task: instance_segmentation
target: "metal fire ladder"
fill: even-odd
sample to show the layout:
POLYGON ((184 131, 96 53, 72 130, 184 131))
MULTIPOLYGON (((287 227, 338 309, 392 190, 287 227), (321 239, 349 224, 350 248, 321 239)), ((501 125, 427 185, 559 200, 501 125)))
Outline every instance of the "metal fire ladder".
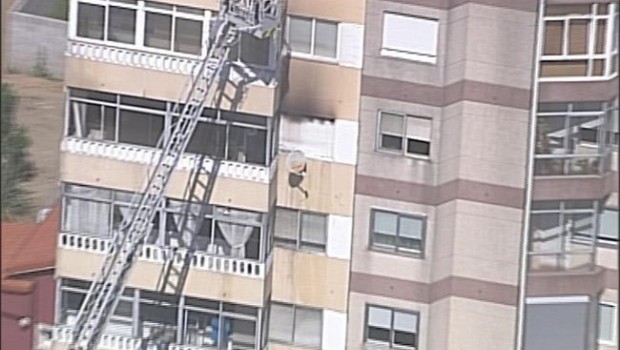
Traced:
MULTIPOLYGON (((277 0, 222 0, 218 19, 220 23, 215 38, 206 55, 192 75, 180 117, 163 146, 153 171, 148 178, 145 190, 141 195, 137 208, 127 223, 122 225, 121 229, 113 234, 103 265, 97 277, 92 283, 89 291, 82 305, 73 329, 72 341, 68 348, 78 350, 94 350, 98 344, 104 329, 119 300, 128 274, 135 262, 159 207, 164 199, 164 193, 173 171, 185 150, 195 130, 206 100, 213 88, 220 72, 225 64, 231 47, 238 39, 241 31, 260 37, 267 35, 277 26, 277 14, 279 5, 277 0)), ((211 176, 218 175, 212 171, 211 176)))

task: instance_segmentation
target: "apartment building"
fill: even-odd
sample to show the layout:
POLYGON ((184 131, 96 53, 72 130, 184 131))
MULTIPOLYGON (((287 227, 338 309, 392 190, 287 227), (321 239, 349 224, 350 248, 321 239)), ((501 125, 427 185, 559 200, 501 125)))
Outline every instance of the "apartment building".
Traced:
POLYGON ((367 0, 361 92, 359 151, 357 167, 347 349, 388 348, 431 349, 617 349, 618 251, 618 3, 610 1, 385 1, 367 0))
MULTIPOLYGON (((277 15, 278 31, 262 39, 242 34, 212 98, 173 176, 125 290, 101 340, 100 349, 132 349, 147 346, 173 350, 218 349, 338 349, 401 348, 421 350, 484 349, 610 349, 616 346, 617 291, 618 139, 618 5, 612 1, 555 0, 483 1, 369 0, 287 0, 277 15), (180 298, 162 284, 167 258, 174 253, 178 269, 191 239, 182 232, 187 187, 197 163, 207 171, 220 166, 204 217, 186 224, 197 232, 190 268, 180 298), (302 155, 302 172, 291 172, 290 154, 302 155)), ((182 97, 193 66, 206 54, 220 4, 212 0, 70 0, 68 43, 66 55, 66 123, 61 149, 62 212, 56 264, 57 301, 55 326, 50 342, 40 342, 42 348, 64 349, 89 284, 98 271, 113 231, 132 213, 134 194, 142 190, 163 133, 164 141, 179 116, 173 105, 182 97)), ((189 211, 200 212, 201 204, 192 204, 189 211)))
MULTIPOLYGON (((293 349, 301 347, 345 350, 355 172, 364 21, 363 1, 351 0, 336 5, 326 0, 311 4, 301 0, 283 2, 275 18, 279 24, 274 34, 260 39, 243 32, 229 56, 230 64, 225 67, 187 149, 172 176, 162 204, 150 228, 148 238, 131 273, 117 307, 103 333, 99 348, 216 349, 293 349), (197 232, 190 269, 179 297, 164 282, 167 258, 174 256, 176 268, 181 269, 183 253, 192 240, 181 231, 188 189, 197 163, 206 173, 219 166, 217 175, 202 175, 202 181, 216 179, 203 219, 189 218, 186 225, 197 232), (291 174, 286 166, 288 153, 303 154, 303 174, 291 174), (340 86, 338 94, 327 91, 324 86, 340 86)), ((142 190, 163 133, 164 143, 179 115, 174 105, 183 95, 193 67, 205 55, 215 30, 219 2, 199 0, 69 0, 69 42, 66 53, 66 103, 65 134, 61 147, 62 217, 57 252, 57 314, 52 340, 39 342, 55 349, 67 348, 79 308, 102 261, 112 234, 135 210, 134 194, 142 190)), ((204 204, 195 203, 188 209, 196 214, 204 204)))

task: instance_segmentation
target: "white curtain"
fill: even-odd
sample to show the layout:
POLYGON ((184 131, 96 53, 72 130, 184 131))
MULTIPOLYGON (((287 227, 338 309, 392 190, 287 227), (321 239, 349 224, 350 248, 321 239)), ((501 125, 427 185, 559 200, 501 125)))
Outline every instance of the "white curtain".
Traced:
POLYGON ((245 258, 245 245, 251 236, 254 226, 220 221, 223 219, 229 218, 238 221, 243 221, 255 223, 260 223, 260 214, 253 213, 237 210, 229 210, 221 208, 218 208, 218 216, 220 220, 218 220, 218 225, 225 239, 231 247, 231 257, 245 258))
MULTIPOLYGON (((110 232, 110 206, 108 203, 96 202, 92 200, 73 198, 67 197, 66 219, 65 228, 67 231, 72 232, 96 236, 107 236, 110 232)), ((73 190, 74 193, 84 197, 97 198, 97 189, 81 187, 73 190)))
MULTIPOLYGON (((186 229, 182 232, 175 232, 174 236, 178 241, 178 247, 188 247, 192 240, 192 235, 197 233, 196 231, 199 220, 198 215, 200 211, 200 205, 196 204, 192 204, 189 208, 186 229)), ((178 231, 182 229, 183 218, 186 208, 185 206, 190 204, 177 201, 169 201, 168 208, 176 213, 173 216, 175 225, 178 231)))

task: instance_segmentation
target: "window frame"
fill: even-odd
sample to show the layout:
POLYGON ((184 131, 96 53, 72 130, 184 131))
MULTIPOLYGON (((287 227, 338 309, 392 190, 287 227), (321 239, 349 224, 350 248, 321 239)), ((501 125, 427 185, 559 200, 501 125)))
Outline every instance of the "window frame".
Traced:
POLYGON ((340 59, 341 40, 340 39, 340 22, 333 21, 311 17, 288 15, 287 18, 286 35, 286 39, 290 46, 291 57, 295 57, 308 59, 330 63, 338 63, 340 59), (322 22, 332 24, 336 27, 335 57, 330 57, 318 55, 315 54, 316 40, 316 22, 322 22), (306 53, 293 50, 292 45, 290 45, 290 27, 291 29, 290 21, 292 17, 298 19, 307 20, 311 20, 310 41, 310 53, 306 53))
MULTIPOLYGON (((208 124, 225 125, 224 155, 222 159, 226 161, 262 166, 269 166, 277 154, 271 151, 270 138, 274 132, 274 124, 270 118, 257 115, 241 113, 241 118, 233 116, 236 112, 216 110, 205 108, 202 115, 198 119, 199 125, 208 124), (264 159, 263 163, 246 160, 245 162, 229 159, 229 147, 231 143, 231 132, 232 128, 241 128, 246 132, 250 130, 265 133, 264 154, 264 159)), ((69 88, 66 96, 64 137, 70 137, 80 139, 88 139, 85 135, 77 136, 77 124, 74 120, 79 117, 74 112, 74 104, 88 104, 106 108, 112 108, 114 112, 114 119, 115 131, 114 140, 98 139, 90 139, 92 141, 104 143, 130 145, 134 147, 153 148, 155 147, 140 144, 120 141, 121 125, 121 112, 133 112, 145 114, 151 117, 161 117, 163 122, 162 134, 157 139, 161 141, 161 136, 166 140, 173 125, 180 113, 172 111, 176 104, 169 101, 146 99, 136 96, 116 94, 110 94, 109 98, 114 98, 115 102, 111 102, 100 99, 82 97, 78 94, 90 93, 94 91, 79 89, 69 88), (162 103, 165 107, 161 109, 143 107, 123 102, 125 98, 141 99, 155 103, 162 103), (69 127, 73 125, 73 130, 69 127)), ((186 150, 186 153, 194 154, 186 150)), ((105 123, 102 118, 101 124, 105 123)))
POLYGON ((600 107, 583 109, 579 102, 540 103, 536 118, 536 127, 537 131, 535 153, 535 170, 534 175, 538 177, 551 176, 595 176, 605 174, 611 170, 611 163, 612 151, 617 148, 613 141, 619 137, 613 131, 618 115, 618 103, 616 99, 610 101, 593 101, 584 103, 598 103, 600 107), (554 118, 562 118, 563 129, 553 132, 562 134, 562 147, 553 148, 549 145, 545 146, 543 142, 550 143, 552 133, 541 129, 541 125, 554 118), (582 127, 589 123, 596 123, 598 142, 594 143, 582 137, 582 130, 592 130, 582 127), (583 173, 575 172, 575 168, 580 160, 588 161, 583 173), (597 119, 584 124, 572 125, 576 119, 592 117, 597 119), (592 153, 578 152, 579 148, 596 150, 592 153), (579 135, 579 141, 572 145, 569 140, 574 141, 574 135, 579 135), (581 129, 575 134, 570 131, 578 125, 581 129), (596 160, 596 169, 589 164, 591 160, 596 160), (608 144, 608 135, 613 139, 608 144), (548 148, 550 152, 545 152, 542 148, 548 148), (540 111, 543 107, 550 110, 540 111), (560 170, 556 169, 558 165, 562 166, 560 170), (577 106, 581 110, 575 110, 577 106), (556 154, 553 150, 559 150, 556 154))
POLYGON ((614 48, 614 39, 617 43, 618 14, 618 5, 614 3, 600 5, 608 5, 606 14, 599 14, 598 9, 599 3, 592 3, 588 14, 580 14, 544 15, 542 22, 543 32, 542 39, 542 50, 538 63, 541 67, 541 71, 538 78, 541 82, 580 81, 586 81, 609 80, 615 78, 619 74, 617 65, 619 54, 618 43, 614 48), (542 69, 543 63, 564 62, 580 62, 586 60, 586 75, 559 76, 543 76, 542 69), (571 54, 568 48, 570 45, 570 20, 585 20, 589 21, 586 33, 586 54, 571 54), (545 29, 548 22, 562 22, 562 29, 561 54, 544 54, 546 38, 546 33, 545 29), (603 19, 606 25, 604 36, 603 53, 596 53, 596 47, 598 24, 603 19), (603 60, 603 73, 600 75, 593 75, 594 63, 597 60, 603 60), (615 72, 610 72, 615 64, 615 72))
POLYGON ((433 143, 432 130, 433 132, 433 118, 430 117, 420 116, 380 109, 377 113, 375 143, 375 151, 377 152, 408 157, 416 159, 430 161, 432 155, 431 151, 433 143), (409 139, 423 142, 427 142, 425 140, 421 140, 416 138, 408 137, 407 128, 407 118, 414 118, 428 120, 430 124, 428 147, 429 150, 428 155, 408 152, 407 148, 409 139), (381 128, 381 120, 383 114, 389 114, 401 116, 403 119, 403 127, 402 134, 396 135, 389 133, 382 133, 381 128), (381 137, 385 134, 391 136, 402 138, 401 150, 399 151, 389 149, 381 147, 382 143, 381 137))
POLYGON ((420 342, 420 334, 421 312, 419 311, 407 310, 402 308, 379 305, 374 303, 366 303, 365 308, 363 342, 366 344, 381 346, 387 346, 388 348, 405 349, 418 350, 420 342), (388 345, 383 342, 370 339, 368 334, 370 310, 371 307, 374 308, 389 310, 391 315, 390 320, 390 341, 388 345), (416 343, 414 347, 403 346, 394 344, 394 335, 395 331, 394 326, 395 312, 413 315, 416 317, 416 330, 415 328, 416 343))
POLYGON ((324 310, 320 308, 309 307, 275 301, 271 300, 269 308, 270 308, 270 317, 273 317, 273 313, 271 311, 271 306, 275 304, 281 307, 286 307, 290 309, 292 313, 292 317, 293 323, 292 327, 291 342, 286 341, 282 340, 274 339, 268 336, 268 341, 276 343, 283 344, 306 347, 307 348, 317 349, 321 348, 322 344, 323 336, 324 314, 324 310), (320 331, 319 336, 319 342, 316 346, 304 343, 300 343, 296 342, 295 336, 297 332, 296 327, 297 309, 302 309, 311 311, 316 312, 318 311, 320 315, 319 320, 319 327, 320 331))
POLYGON ((431 18, 431 17, 400 13, 391 11, 383 11, 381 14, 381 42, 379 50, 379 54, 381 57, 401 59, 412 62, 425 64, 436 65, 439 57, 440 39, 440 20, 437 18, 431 18), (431 55, 423 53, 411 51, 405 51, 393 48, 385 47, 386 27, 386 15, 397 16, 415 19, 435 22, 436 26, 435 37, 435 54, 431 55))
POLYGON ((136 50, 169 56, 173 56, 191 59, 195 59, 204 56, 207 51, 207 46, 206 42, 209 34, 209 25, 211 14, 209 10, 197 8, 192 8, 193 9, 197 11, 203 11, 203 15, 193 14, 178 10, 179 7, 191 8, 192 7, 168 4, 173 8, 171 10, 161 9, 146 6, 145 0, 136 0, 136 4, 130 4, 125 2, 110 0, 71 0, 69 20, 69 39, 77 41, 101 45, 112 46, 132 50, 136 50), (107 36, 109 23, 109 6, 131 9, 136 11, 134 43, 132 44, 108 40, 107 36), (190 54, 174 50, 174 43, 176 18, 188 19, 198 21, 202 23, 201 42, 201 48, 199 54, 190 54), (168 15, 172 16, 171 31, 170 50, 151 47, 145 45, 146 16, 146 12, 168 15), (104 7, 104 15, 103 40, 82 37, 77 35, 79 21, 77 16, 78 12, 77 9, 80 3, 100 6, 104 7))
POLYGON ((606 301, 599 301, 597 306, 598 308, 597 312, 598 316, 597 325, 597 333, 596 335, 597 343, 603 345, 614 346, 618 344, 618 318, 619 312, 617 303, 606 301), (600 337, 600 311, 603 305, 613 307, 611 331, 612 329, 612 340, 602 340, 600 337))
POLYGON ((603 226, 601 222, 600 218, 605 211, 615 211, 617 217, 620 217, 620 208, 616 207, 601 205, 599 217, 599 222, 597 236, 597 244, 601 244, 614 246, 618 246, 620 239, 620 234, 614 239, 607 236, 602 236, 601 234, 603 226))
POLYGON ((329 215, 323 213, 298 209, 293 208, 276 206, 276 211, 274 225, 274 231, 273 235, 274 239, 274 245, 283 248, 324 255, 327 253, 327 249, 329 233, 329 215), (321 249, 312 249, 307 247, 308 243, 303 244, 302 227, 302 219, 304 215, 311 215, 323 217, 325 221, 324 229, 325 237, 325 243, 321 249), (276 233, 277 231, 277 214, 278 210, 294 211, 296 215, 296 223, 297 225, 295 229, 295 248, 290 244, 283 243, 284 238, 278 237, 276 233))
POLYGON ((426 255, 426 245, 427 235, 426 237, 428 216, 426 214, 416 213, 406 213, 395 211, 391 209, 382 208, 374 206, 370 208, 369 233, 369 240, 368 242, 369 250, 379 252, 392 254, 421 259, 425 259, 426 255), (380 212, 397 215, 396 238, 400 237, 399 227, 400 229, 400 222, 402 218, 407 218, 421 221, 421 234, 420 243, 421 248, 419 252, 404 249, 396 244, 393 249, 386 247, 378 246, 374 244, 374 233, 375 213, 380 212))

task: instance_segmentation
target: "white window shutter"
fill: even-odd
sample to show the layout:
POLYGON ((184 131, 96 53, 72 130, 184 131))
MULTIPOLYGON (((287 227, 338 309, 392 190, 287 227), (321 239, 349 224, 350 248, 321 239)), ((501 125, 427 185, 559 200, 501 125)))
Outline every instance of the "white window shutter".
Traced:
POLYGON ((413 138, 417 140, 421 140, 431 142, 431 119, 425 118, 407 116, 407 120, 406 133, 409 138, 413 138))
POLYGON ((362 68, 363 52, 364 26, 359 24, 347 23, 339 23, 339 63, 342 65, 357 68, 362 68))
POLYGON ((334 124, 333 158, 335 162, 352 165, 356 165, 358 144, 358 122, 337 119, 334 124))
POLYGON ((337 215, 329 215, 328 218, 327 246, 326 251, 326 255, 329 257, 341 259, 350 260, 352 239, 352 229, 353 225, 352 221, 352 217, 341 216, 337 215))
POLYGON ((387 13, 384 16, 383 36, 383 48, 400 52, 424 55, 434 57, 437 55, 438 20, 433 20, 410 16, 387 13))
POLYGON ((326 309, 323 309, 322 343, 321 350, 345 350, 346 346, 347 321, 347 317, 346 313, 338 312, 326 309))

